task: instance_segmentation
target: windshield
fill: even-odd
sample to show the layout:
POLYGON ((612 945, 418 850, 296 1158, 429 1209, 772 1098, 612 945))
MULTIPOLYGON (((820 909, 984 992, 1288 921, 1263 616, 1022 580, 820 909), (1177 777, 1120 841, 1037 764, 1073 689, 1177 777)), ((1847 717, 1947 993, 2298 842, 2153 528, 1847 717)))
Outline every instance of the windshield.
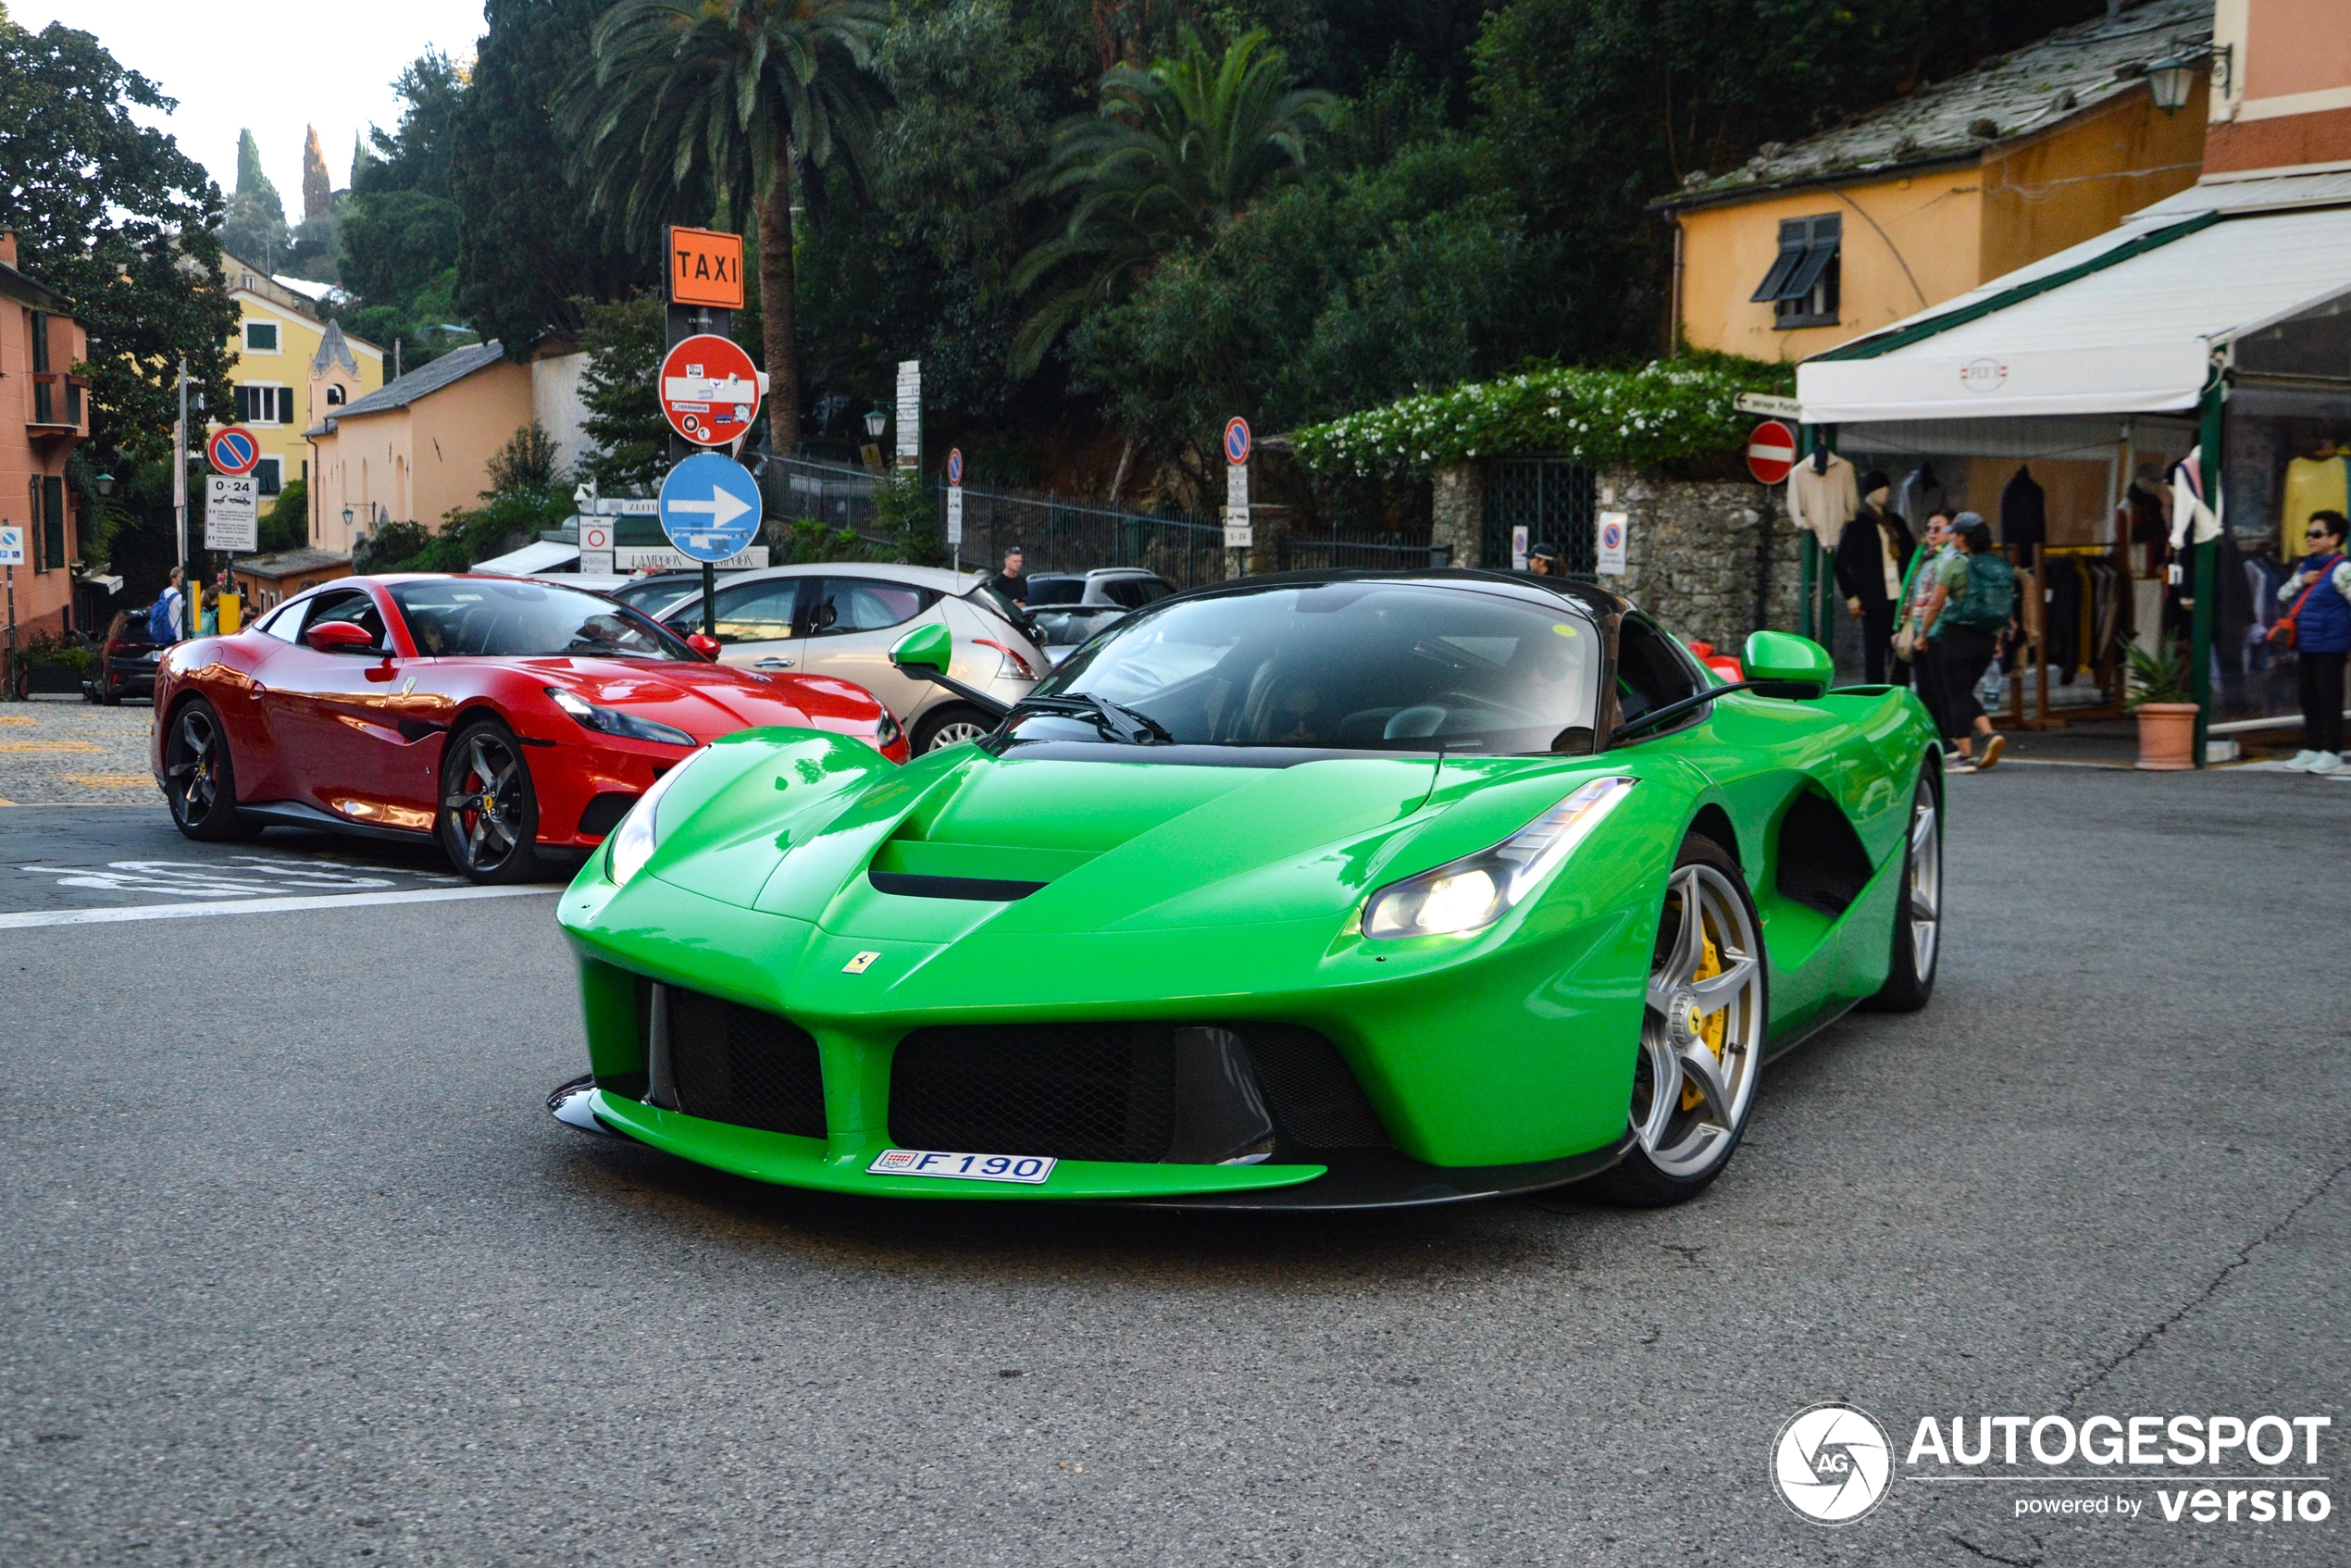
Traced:
POLYGON ((484 578, 394 583, 389 590, 406 621, 419 654, 426 656, 573 656, 693 660, 699 656, 639 615, 600 596, 538 581, 513 581, 484 578))
POLYGON ((1350 749, 1513 753, 1590 752, 1600 653, 1595 625, 1569 604, 1404 581, 1356 579, 1306 587, 1284 586, 1167 602, 1125 618, 1042 682, 1032 697, 1062 711, 1019 710, 1013 731, 1018 740, 1102 739, 1107 720, 1076 699, 1085 695, 1140 716, 1178 743, 1350 749))

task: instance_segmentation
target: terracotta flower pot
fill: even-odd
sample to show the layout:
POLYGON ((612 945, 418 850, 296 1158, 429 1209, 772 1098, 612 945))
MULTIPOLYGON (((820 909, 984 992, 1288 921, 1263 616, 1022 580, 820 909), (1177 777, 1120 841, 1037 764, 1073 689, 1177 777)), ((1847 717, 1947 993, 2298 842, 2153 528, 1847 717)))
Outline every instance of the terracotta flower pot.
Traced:
POLYGON ((2194 768, 2194 734, 2198 707, 2194 703, 2145 703, 2136 709, 2139 728, 2139 757, 2135 766, 2145 770, 2184 770, 2194 768))

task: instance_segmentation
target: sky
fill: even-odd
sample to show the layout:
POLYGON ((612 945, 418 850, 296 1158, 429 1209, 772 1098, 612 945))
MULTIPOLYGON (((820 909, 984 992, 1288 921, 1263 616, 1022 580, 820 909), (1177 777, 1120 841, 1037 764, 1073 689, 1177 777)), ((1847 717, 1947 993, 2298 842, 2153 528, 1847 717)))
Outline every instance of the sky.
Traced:
POLYGON ((317 125, 333 186, 347 185, 353 137, 372 122, 390 130, 397 121, 401 104, 391 84, 406 64, 431 47, 469 61, 483 28, 481 0, 400 0, 355 5, 343 0, 247 0, 234 7, 196 6, 182 0, 4 0, 11 21, 36 31, 54 21, 91 32, 123 65, 146 76, 180 106, 169 116, 141 114, 140 118, 173 134, 183 151, 206 167, 226 193, 234 189, 239 130, 253 129, 267 175, 286 203, 290 221, 301 220, 301 163, 306 126, 317 125))

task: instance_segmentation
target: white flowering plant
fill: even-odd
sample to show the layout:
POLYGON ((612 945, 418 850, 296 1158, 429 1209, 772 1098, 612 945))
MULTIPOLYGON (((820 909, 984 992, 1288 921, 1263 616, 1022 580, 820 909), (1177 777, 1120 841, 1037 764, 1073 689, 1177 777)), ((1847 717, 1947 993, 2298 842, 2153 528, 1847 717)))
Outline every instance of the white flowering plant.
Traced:
POLYGON ((1462 460, 1535 452, 1558 452, 1587 467, 1648 468, 1682 459, 1717 454, 1740 448, 1756 417, 1734 410, 1733 398, 1747 392, 1793 395, 1794 367, 1713 354, 1689 353, 1632 369, 1546 368, 1405 399, 1297 431, 1293 437, 1299 459, 1318 472, 1361 478, 1410 478, 1462 460))

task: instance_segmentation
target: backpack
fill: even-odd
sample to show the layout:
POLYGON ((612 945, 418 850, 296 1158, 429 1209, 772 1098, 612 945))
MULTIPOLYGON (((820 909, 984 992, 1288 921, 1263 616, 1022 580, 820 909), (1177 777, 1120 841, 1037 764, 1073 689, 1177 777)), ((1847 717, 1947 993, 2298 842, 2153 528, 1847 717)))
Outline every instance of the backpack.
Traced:
POLYGON ((147 615, 147 630, 151 641, 159 646, 169 644, 175 641, 171 619, 171 594, 168 591, 156 599, 147 615))
POLYGON ((2003 557, 1994 554, 1968 555, 1967 579, 1962 591, 1945 612, 1945 618, 1959 628, 1995 634, 2006 627, 2014 610, 2017 598, 2015 568, 2003 557))

